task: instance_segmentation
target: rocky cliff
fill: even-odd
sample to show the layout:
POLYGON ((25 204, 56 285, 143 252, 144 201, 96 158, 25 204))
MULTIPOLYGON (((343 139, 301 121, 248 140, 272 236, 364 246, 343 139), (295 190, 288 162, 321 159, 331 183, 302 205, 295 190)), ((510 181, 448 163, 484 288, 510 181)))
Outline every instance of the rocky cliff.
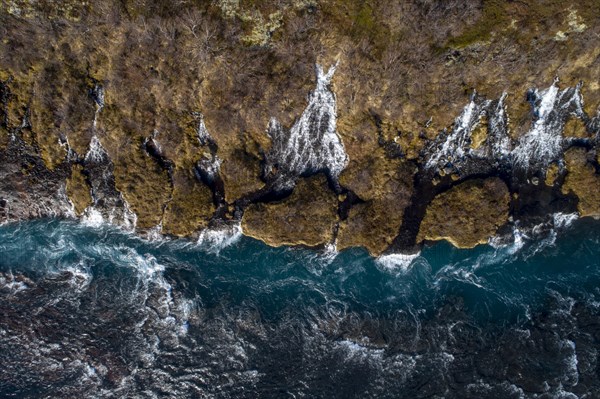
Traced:
POLYGON ((90 222, 110 222, 149 236, 207 237, 220 229, 247 234, 273 245, 363 246, 373 254, 415 251, 427 240, 447 239, 458 246, 470 247, 493 239, 499 242, 560 228, 567 215, 600 217, 600 113, 600 8, 597 0, 568 3, 554 0, 520 1, 352 1, 324 0, 242 1, 238 0, 192 1, 107 0, 95 2, 4 0, 0 4, 0 219, 5 221, 52 216, 81 218, 90 222))

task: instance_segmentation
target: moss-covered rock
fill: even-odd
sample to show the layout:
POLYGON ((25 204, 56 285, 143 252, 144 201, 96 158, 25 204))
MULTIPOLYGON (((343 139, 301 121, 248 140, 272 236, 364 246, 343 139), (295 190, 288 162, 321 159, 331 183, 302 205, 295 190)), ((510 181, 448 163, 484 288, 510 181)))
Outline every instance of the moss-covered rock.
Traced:
POLYGON ((1 127, 0 128, 0 150, 5 150, 8 144, 10 138, 10 134, 9 133, 5 128, 1 127))
POLYGON ((591 162, 589 162, 587 151, 582 148, 572 148, 565 154, 565 158, 568 172, 562 187, 563 194, 572 193, 576 195, 578 199, 578 210, 581 217, 588 216, 600 218, 600 174, 597 173, 591 162))
POLYGON ((449 241, 457 247, 468 248, 485 242, 496 233, 498 227, 507 222, 510 198, 508 189, 503 181, 497 178, 490 178, 483 180, 473 180, 462 183, 446 192, 437 196, 428 207, 420 228, 417 240, 439 240, 444 239, 449 241))
POLYGON ((90 187, 83 173, 83 168, 79 165, 73 165, 71 169, 71 176, 67 179, 66 188, 67 195, 73 204, 77 215, 81 215, 86 208, 92 204, 92 200, 90 192, 90 187))
POLYGON ((557 181, 558 175, 559 177, 560 170, 559 166, 555 163, 553 163, 549 165, 549 166, 546 173, 545 184, 548 186, 553 186, 557 181))
POLYGON ((590 137, 587 131, 584 123, 581 119, 577 118, 569 118, 565 126, 563 134, 566 137, 570 137, 583 138, 590 137))
POLYGON ((387 249, 399 232, 404 211, 408 205, 412 192, 414 165, 399 159, 387 159, 381 149, 371 158, 361 163, 352 162, 341 177, 341 181, 344 186, 349 188, 365 202, 356 204, 350 209, 347 219, 340 223, 337 241, 338 249, 356 246, 363 246, 372 254, 377 256, 387 249))
POLYGON ((333 241, 334 228, 337 222, 337 214, 338 200, 336 195, 329 189, 326 178, 322 175, 312 177, 300 180, 290 197, 282 201, 274 203, 260 203, 249 206, 243 216, 242 227, 244 234, 258 239, 270 245, 276 246, 287 245, 304 245, 313 247, 326 244, 333 241))
POLYGON ((116 186, 137 216, 137 228, 143 231, 151 228, 161 223, 164 206, 171 196, 171 183, 167 172, 153 159, 142 151, 140 142, 121 148, 122 153, 118 161, 115 165, 115 178, 116 186))
POLYGON ((183 237, 193 235, 202 229, 208 226, 208 222, 215 210, 212 200, 212 194, 209 188, 197 181, 190 170, 179 169, 174 172, 172 197, 166 205, 163 219, 162 232, 166 234, 183 237))

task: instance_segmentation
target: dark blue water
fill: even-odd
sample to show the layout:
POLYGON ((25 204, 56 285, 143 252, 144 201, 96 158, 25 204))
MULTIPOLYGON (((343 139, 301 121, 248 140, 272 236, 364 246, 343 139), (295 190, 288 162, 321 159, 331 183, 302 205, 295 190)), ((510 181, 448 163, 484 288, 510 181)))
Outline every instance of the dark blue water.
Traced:
POLYGON ((335 398, 600 398, 600 222, 580 219, 567 230, 544 240, 498 248, 483 245, 471 250, 457 250, 445 242, 430 246, 412 261, 376 260, 359 248, 333 255, 302 249, 272 248, 247 237, 219 252, 184 240, 148 242, 110 227, 92 228, 73 222, 52 220, 0 226, 0 397, 199 398, 335 398))

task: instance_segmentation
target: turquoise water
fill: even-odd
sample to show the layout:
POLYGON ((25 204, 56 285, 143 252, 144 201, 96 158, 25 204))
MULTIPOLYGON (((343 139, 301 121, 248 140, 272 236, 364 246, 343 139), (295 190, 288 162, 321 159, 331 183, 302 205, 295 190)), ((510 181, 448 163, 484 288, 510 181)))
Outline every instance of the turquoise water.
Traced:
POLYGON ((600 329, 600 222, 580 219, 567 229, 541 240, 498 248, 482 245, 470 250, 459 250, 444 242, 428 247, 411 262, 372 259, 363 249, 346 250, 336 255, 304 249, 272 248, 247 237, 219 251, 184 240, 149 242, 110 227, 94 228, 70 221, 47 220, 0 226, 0 312, 3 321, 0 330, 0 397, 474 397, 600 397, 598 349, 600 329))

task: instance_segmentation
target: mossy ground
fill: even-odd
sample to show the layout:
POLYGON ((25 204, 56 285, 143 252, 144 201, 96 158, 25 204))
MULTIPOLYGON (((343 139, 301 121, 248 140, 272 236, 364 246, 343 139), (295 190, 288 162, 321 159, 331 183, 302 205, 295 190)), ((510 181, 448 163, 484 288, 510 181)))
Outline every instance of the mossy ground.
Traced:
POLYGON ((5 128, 1 127, 0 128, 0 150, 2 150, 6 149, 7 146, 10 138, 10 134, 9 133, 5 128))

